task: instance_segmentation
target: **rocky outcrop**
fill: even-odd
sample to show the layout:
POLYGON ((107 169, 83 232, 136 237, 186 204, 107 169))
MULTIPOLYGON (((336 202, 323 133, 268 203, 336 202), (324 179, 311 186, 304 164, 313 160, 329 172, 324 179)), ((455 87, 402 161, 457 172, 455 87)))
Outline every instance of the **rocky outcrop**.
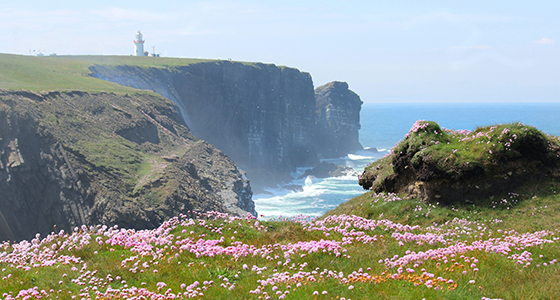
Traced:
POLYGON ((292 179, 289 175, 296 167, 313 166, 319 163, 319 157, 329 157, 340 156, 361 148, 358 141, 359 113, 361 102, 356 94, 350 91, 346 83, 333 83, 320 89, 318 95, 314 91, 311 76, 307 73, 291 68, 259 63, 241 63, 226 61, 218 61, 164 68, 146 68, 127 66, 107 66, 97 65, 90 67, 93 77, 115 82, 127 86, 154 91, 175 102, 180 109, 187 125, 195 135, 227 153, 241 168, 246 170, 253 186, 274 185, 281 181, 288 181, 292 179))
POLYGON ((36 93, 20 91, 16 92, 1 92, 0 100, 0 240, 29 239, 37 233, 47 234, 56 229, 71 230, 74 226, 104 224, 140 229, 156 227, 168 218, 191 211, 219 211, 240 215, 248 212, 256 215, 250 186, 246 177, 224 153, 192 135, 186 127, 175 105, 162 97, 144 94, 119 96, 111 93, 55 92, 36 93))
POLYGON ((316 140, 317 146, 322 150, 318 151, 325 157, 331 158, 340 157, 363 148, 359 141, 360 117, 360 113, 362 102, 359 96, 348 88, 348 83, 335 81, 318 87, 315 91, 318 132, 317 136, 322 138, 316 140))
POLYGON ((482 127, 473 132, 442 130, 436 122, 418 121, 402 142, 397 145, 389 155, 367 167, 359 178, 359 184, 365 189, 370 189, 376 192, 387 192, 404 193, 424 201, 445 204, 470 203, 486 204, 499 202, 500 197, 506 197, 508 193, 516 192, 524 184, 530 181, 541 182, 560 179, 560 141, 557 137, 548 136, 533 127, 522 124, 510 124, 482 127))

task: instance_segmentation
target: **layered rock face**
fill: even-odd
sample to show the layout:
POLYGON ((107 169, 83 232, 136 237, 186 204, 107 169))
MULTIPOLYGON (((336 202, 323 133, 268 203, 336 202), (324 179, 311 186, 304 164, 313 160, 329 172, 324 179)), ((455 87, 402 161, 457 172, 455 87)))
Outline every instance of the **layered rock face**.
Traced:
POLYGON ((255 212, 250 185, 245 176, 225 154, 207 143, 196 138, 188 131, 175 105, 164 98, 143 94, 120 96, 108 93, 90 94, 79 92, 51 92, 40 94, 25 92, 2 92, 0 99, 0 240, 29 239, 37 233, 47 234, 56 229, 72 230, 74 226, 104 224, 140 229, 156 227, 168 218, 191 211, 221 211, 237 215, 255 212))
POLYGON ((311 76, 296 69, 259 63, 247 64, 225 61, 192 64, 187 66, 160 68, 144 68, 125 66, 94 66, 90 68, 94 77, 115 82, 127 86, 154 91, 175 102, 180 108, 186 123, 193 133, 225 152, 243 169, 247 171, 253 185, 274 185, 283 180, 288 181, 292 179, 288 174, 297 167, 317 165, 320 157, 337 157, 362 148, 358 141, 359 117, 361 102, 356 94, 350 91, 345 83, 328 84, 315 93, 311 76))
POLYGON ((295 167, 318 163, 313 145, 310 141, 312 138, 310 129, 314 124, 314 108, 313 87, 310 75, 290 68, 281 68, 271 65, 258 64, 252 67, 246 67, 242 63, 209 63, 192 65, 173 75, 174 86, 185 107, 192 131, 198 136, 224 151, 243 167, 250 169, 260 168, 283 171, 290 171, 295 167))
POLYGON ((321 150, 319 151, 323 156, 328 158, 339 157, 363 148, 359 141, 360 117, 360 113, 362 102, 359 96, 348 88, 348 83, 334 81, 319 87, 315 91, 317 120, 318 130, 317 137, 323 137, 316 140, 317 145, 321 150))

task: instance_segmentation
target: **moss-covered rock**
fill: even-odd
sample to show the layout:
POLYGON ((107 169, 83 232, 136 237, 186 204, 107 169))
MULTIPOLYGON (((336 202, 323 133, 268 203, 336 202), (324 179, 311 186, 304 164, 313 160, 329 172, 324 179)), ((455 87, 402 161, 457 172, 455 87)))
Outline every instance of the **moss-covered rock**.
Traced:
POLYGON ((404 192, 427 201, 436 201, 442 203, 468 202, 483 201, 505 192, 510 192, 528 180, 541 178, 552 179, 560 177, 560 141, 558 137, 547 135, 535 128, 521 123, 504 124, 477 128, 474 132, 443 129, 435 122, 422 120, 415 123, 404 139, 393 148, 390 154, 366 167, 358 182, 365 189, 371 189, 377 192, 404 192))

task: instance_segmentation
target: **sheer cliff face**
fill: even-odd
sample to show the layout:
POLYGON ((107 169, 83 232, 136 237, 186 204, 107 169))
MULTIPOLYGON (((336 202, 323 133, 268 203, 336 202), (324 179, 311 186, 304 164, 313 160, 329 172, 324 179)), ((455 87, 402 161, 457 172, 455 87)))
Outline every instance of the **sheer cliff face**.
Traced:
POLYGON ((3 92, 0 96, 0 240, 30 239, 38 232, 44 234, 60 229, 71 230, 74 226, 102 224, 125 226, 129 228, 154 228, 167 218, 191 211, 221 211, 240 215, 248 212, 255 214, 251 189, 245 176, 225 154, 205 142, 193 137, 185 126, 173 103, 159 97, 144 95, 119 96, 112 94, 62 93, 54 92, 39 94, 24 92, 3 92))
POLYGON ((85 223, 88 214, 81 207, 91 206, 91 198, 87 197, 86 188, 90 183, 90 178, 80 170, 75 170, 63 146, 57 142, 44 130, 38 128, 33 119, 28 115, 19 116, 16 112, 8 112, 1 110, 0 118, 0 241, 9 240, 13 241, 23 238, 28 238, 38 232, 46 232, 56 224, 61 228, 71 228, 71 226, 85 223), (64 205, 68 198, 73 199, 72 204, 64 205))
POLYGON ((175 88, 186 110, 191 129, 196 135, 228 153, 241 167, 245 166, 249 169, 262 168, 283 171, 290 171, 297 166, 311 165, 317 162, 313 145, 309 142, 312 137, 309 129, 314 126, 314 110, 313 87, 310 75, 291 68, 280 68, 273 65, 256 64, 249 67, 239 63, 222 62, 197 64, 178 69, 172 76, 175 88))
POLYGON ((317 144, 321 149, 321 154, 325 157, 339 157, 352 152, 363 148, 359 141, 360 117, 360 113, 362 102, 357 94, 348 89, 348 84, 344 82, 338 82, 334 81, 317 88, 315 92, 317 115, 317 124, 318 136, 322 136, 326 138, 317 140, 317 144))
POLYGON ((253 185, 276 185, 279 178, 273 176, 280 174, 286 175, 297 167, 317 165, 319 157, 330 157, 343 155, 361 148, 358 139, 360 101, 356 94, 346 89, 337 90, 319 97, 328 107, 324 109, 318 109, 311 75, 292 68, 261 64, 247 64, 225 61, 194 64, 180 67, 156 68, 144 68, 124 66, 94 66, 90 68, 94 77, 137 88, 152 90, 174 101, 180 108, 186 123, 196 136, 207 141, 228 154, 240 167, 247 170, 253 185), (341 147, 335 143, 348 143, 341 147), (335 99, 329 100, 332 95, 336 95, 335 99), (348 109, 352 111, 338 111, 348 109))

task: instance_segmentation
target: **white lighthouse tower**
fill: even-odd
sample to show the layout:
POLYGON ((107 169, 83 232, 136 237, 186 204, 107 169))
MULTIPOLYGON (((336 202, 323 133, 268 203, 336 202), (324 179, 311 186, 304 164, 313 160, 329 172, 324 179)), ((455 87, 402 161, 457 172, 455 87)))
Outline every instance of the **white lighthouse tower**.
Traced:
POLYGON ((145 56, 144 52, 144 48, 143 46, 145 41, 143 40, 143 36, 139 30, 138 30, 136 34, 134 42, 135 46, 135 56, 145 56))

